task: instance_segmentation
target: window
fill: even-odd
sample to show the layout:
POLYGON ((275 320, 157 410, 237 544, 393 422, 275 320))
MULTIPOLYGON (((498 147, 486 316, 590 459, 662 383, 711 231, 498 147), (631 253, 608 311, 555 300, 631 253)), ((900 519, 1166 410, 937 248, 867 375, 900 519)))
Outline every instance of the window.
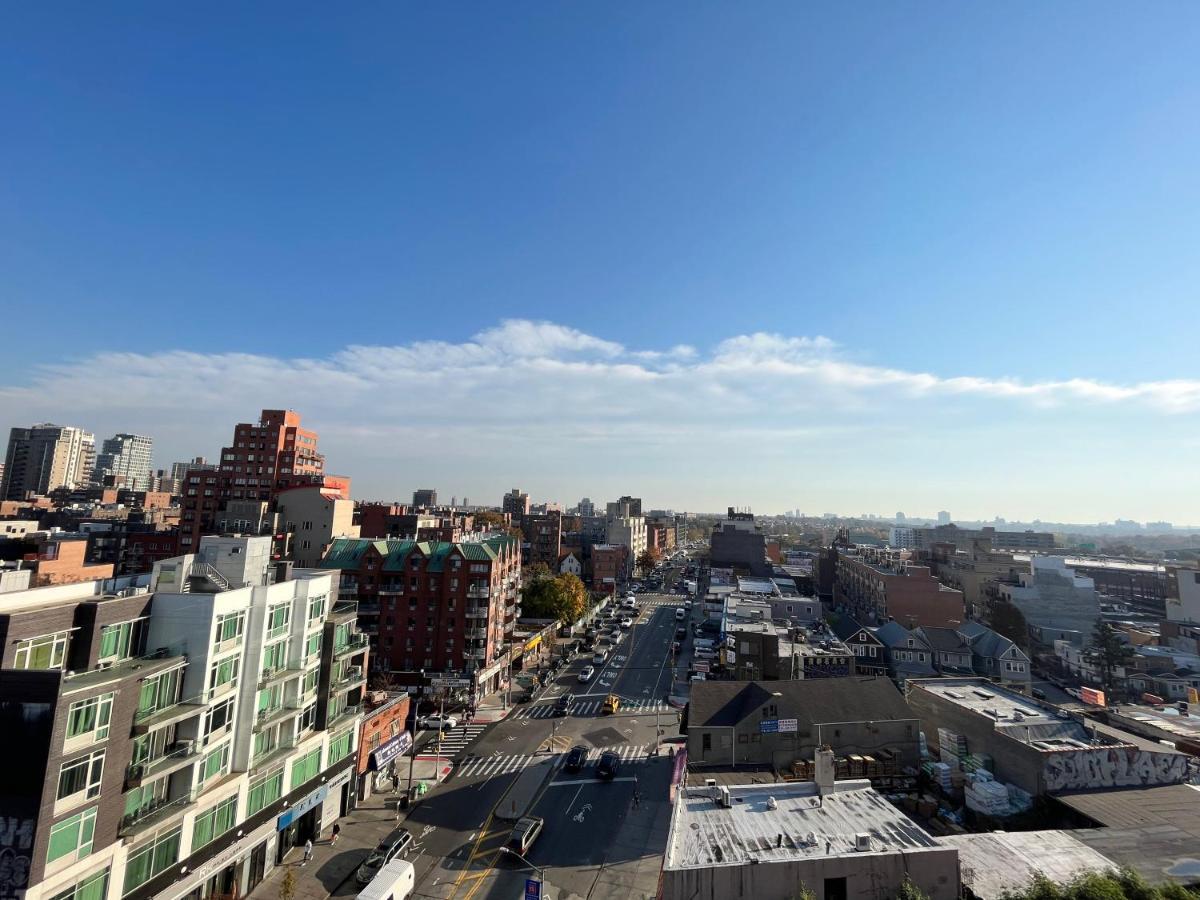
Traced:
POLYGON ((202 783, 228 773, 230 758, 230 744, 226 744, 205 756, 202 765, 200 779, 202 783))
POLYGON ((320 669, 318 668, 310 671, 305 674, 302 690, 302 694, 307 694, 317 689, 319 683, 320 669))
POLYGON ((319 654, 323 640, 323 633, 317 633, 310 636, 306 641, 304 655, 307 660, 319 654))
POLYGON ((218 689, 228 684, 236 684, 238 674, 240 666, 240 657, 234 656, 214 662, 210 669, 210 677, 209 681, 210 695, 218 689))
POLYGON ((58 801, 89 799, 99 796, 100 791, 105 751, 99 750, 80 758, 63 764, 60 770, 56 797, 58 801))
POLYGON ((126 817, 138 817, 159 807, 166 801, 169 783, 169 777, 164 777, 130 790, 126 795, 125 812, 126 817))
POLYGON ((322 619, 325 614, 325 605, 326 597, 323 595, 309 600, 308 607, 308 623, 310 624, 317 620, 322 619))
POLYGON ((222 615, 217 618, 214 648, 219 649, 222 644, 227 641, 239 641, 244 633, 245 621, 245 611, 222 615))
POLYGON ((234 700, 232 697, 211 707, 206 714, 206 736, 210 736, 231 723, 232 719, 232 713, 234 700))
POLYGON ((236 823, 237 804, 238 798, 234 795, 211 809, 197 816, 194 826, 192 845, 192 853, 232 829, 236 823))
POLYGON ((334 651, 336 652, 347 646, 350 641, 350 627, 349 623, 341 623, 335 627, 333 641, 334 651))
POLYGON ((17 642, 17 648, 14 659, 14 668, 29 670, 61 669, 65 661, 69 631, 55 633, 32 638, 17 642))
POLYGON ((284 669, 286 665, 287 641, 280 641, 265 648, 263 658, 262 671, 265 676, 284 669))
POLYGON ((105 626, 101 630, 99 656, 99 661, 126 659, 139 655, 141 649, 144 621, 139 619, 105 626))
POLYGON ((131 852, 127 859, 123 893, 128 894, 168 868, 178 860, 182 828, 178 826, 157 836, 148 844, 131 852))
POLYGON ((300 722, 300 730, 303 731, 315 728, 316 703, 314 702, 304 708, 301 713, 300 722))
POLYGON ((108 693, 71 704, 68 714, 67 733, 67 741, 89 735, 92 741, 104 739, 108 736, 114 693, 108 693))
POLYGON ((109 868, 105 867, 104 869, 85 878, 79 882, 51 896, 49 900, 102 900, 106 897, 109 874, 109 868))
POLYGON ((257 703, 256 709, 260 715, 265 712, 279 709, 282 705, 282 698, 283 688, 282 684, 274 684, 267 688, 258 692, 257 703))
POLYGON ((295 760, 292 767, 291 783, 291 789, 295 790, 318 775, 320 771, 320 765, 321 749, 318 747, 309 753, 295 760))
POLYGON ((97 808, 92 808, 80 812, 54 825, 50 831, 47 858, 47 864, 63 858, 70 857, 72 861, 82 859, 91 854, 97 808))
POLYGON ((351 754, 352 746, 352 734, 349 730, 339 735, 331 738, 329 745, 329 755, 328 764, 331 765, 351 754))
POLYGON ((254 815, 271 803, 275 802, 282 796, 283 780, 283 770, 281 769, 250 782, 247 804, 247 816, 254 815))
POLYGON ((269 610, 267 619, 268 637, 271 638, 276 637, 286 632, 290 621, 290 613, 291 609, 290 604, 285 603, 273 606, 269 610))

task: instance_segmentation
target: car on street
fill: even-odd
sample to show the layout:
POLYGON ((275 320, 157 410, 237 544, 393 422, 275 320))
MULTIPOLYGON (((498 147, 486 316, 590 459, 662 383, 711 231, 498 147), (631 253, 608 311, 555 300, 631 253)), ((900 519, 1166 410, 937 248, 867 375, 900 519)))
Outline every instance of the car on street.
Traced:
POLYGON ((418 720, 418 729, 441 730, 451 730, 459 725, 456 717, 447 715, 441 715, 436 713, 423 717, 418 720))
POLYGON ((600 665, 606 662, 608 657, 608 650, 597 650, 592 659, 593 664, 600 665))
POLYGON ((578 680, 581 683, 587 683, 593 677, 595 670, 591 664, 583 667, 579 673, 578 680))
POLYGON ((580 772, 586 763, 589 754, 589 750, 586 746, 580 745, 575 745, 568 753, 565 759, 564 766, 565 770, 569 772, 580 772))
POLYGON ((602 754, 596 768, 596 776, 604 780, 613 780, 616 776, 618 772, 620 764, 620 758, 616 753, 609 751, 602 754))
POLYGON ((608 714, 614 714, 620 709, 620 698, 614 694, 608 694, 603 703, 602 712, 608 714))
POLYGON ((624 637, 624 633, 618 632, 612 636, 610 640, 614 646, 618 646, 622 641, 624 637))
POLYGON ((620 620, 619 627, 623 629, 627 629, 631 627, 633 623, 631 618, 627 617, 620 620))
POLYGON ((533 816, 525 816, 518 820, 511 834, 507 845, 509 849, 523 855, 529 851, 543 829, 544 821, 541 817, 533 816))
POLYGON ((682 608, 677 608, 675 612, 675 617, 677 621, 681 621, 685 619, 686 615, 686 611, 682 608))
POLYGON ((382 840, 370 853, 356 871, 356 881, 363 885, 368 884, 383 867, 394 860, 407 854, 414 842, 412 834, 406 829, 400 829, 400 831, 382 840))
POLYGON ((559 716, 565 716, 569 714, 574 698, 572 694, 568 693, 559 697, 556 701, 554 709, 554 715, 559 716))

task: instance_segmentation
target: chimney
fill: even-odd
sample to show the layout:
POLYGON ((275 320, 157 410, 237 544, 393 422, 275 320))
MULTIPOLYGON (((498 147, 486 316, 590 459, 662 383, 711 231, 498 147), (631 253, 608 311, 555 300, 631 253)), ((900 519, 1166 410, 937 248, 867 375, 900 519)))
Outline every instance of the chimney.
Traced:
POLYGON ((818 794, 822 796, 835 790, 836 771, 833 752, 827 744, 817 749, 815 753, 815 778, 818 794))

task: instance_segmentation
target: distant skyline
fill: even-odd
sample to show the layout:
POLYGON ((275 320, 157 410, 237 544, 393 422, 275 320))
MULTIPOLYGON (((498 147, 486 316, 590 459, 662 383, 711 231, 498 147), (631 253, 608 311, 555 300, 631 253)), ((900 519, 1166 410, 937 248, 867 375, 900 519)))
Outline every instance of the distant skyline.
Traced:
POLYGON ((154 436, 157 465, 216 451, 260 407, 293 406, 319 431, 333 471, 353 476, 356 496, 404 499, 417 485, 493 503, 512 485, 565 502, 631 493, 679 509, 950 510, 962 518, 1091 522, 1125 518, 1186 523, 1196 515, 1200 355, 1194 350, 1200 276, 1200 86, 1193 71, 1200 6, 1141 9, 1114 2, 1009 5, 927 4, 446 4, 177 6, 134 1, 120 10, 74 2, 24 7, 0 32, 0 97, 7 127, 0 148, 0 288, 8 364, 0 381, 0 428, 46 420, 154 436))

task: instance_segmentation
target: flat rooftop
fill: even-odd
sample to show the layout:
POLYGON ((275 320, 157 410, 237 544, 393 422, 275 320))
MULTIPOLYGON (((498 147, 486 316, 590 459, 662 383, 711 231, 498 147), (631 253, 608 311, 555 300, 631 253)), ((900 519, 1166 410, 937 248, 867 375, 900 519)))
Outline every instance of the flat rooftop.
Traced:
POLYGON ((1088 871, 1103 871, 1120 867, 1101 853, 1080 842, 1072 833, 1063 831, 1043 831, 1039 832, 998 832, 947 836, 940 839, 941 843, 958 849, 964 887, 981 900, 1000 900, 1011 892, 1020 892, 1028 887, 1039 872, 1055 883, 1063 884, 1088 871))
POLYGON ((923 679, 912 682, 922 689, 947 701, 993 719, 998 723, 1011 722, 1031 723, 1036 722, 1073 721, 1067 716, 1022 695, 1002 689, 983 679, 973 678, 969 679, 923 679))
POLYGON ((872 853, 941 849, 939 843, 871 787, 867 780, 837 781, 835 789, 821 797, 814 782, 728 786, 732 806, 726 809, 715 801, 711 790, 703 787, 681 788, 676 799, 664 862, 665 869, 700 868, 856 855, 856 835, 870 834, 872 853), (771 809, 768 798, 774 798, 775 809, 771 809))
POLYGON ((1192 715, 1182 716, 1174 706, 1159 708, 1142 705, 1122 703, 1118 708, 1117 716, 1132 720, 1193 741, 1200 740, 1200 717, 1192 715))

